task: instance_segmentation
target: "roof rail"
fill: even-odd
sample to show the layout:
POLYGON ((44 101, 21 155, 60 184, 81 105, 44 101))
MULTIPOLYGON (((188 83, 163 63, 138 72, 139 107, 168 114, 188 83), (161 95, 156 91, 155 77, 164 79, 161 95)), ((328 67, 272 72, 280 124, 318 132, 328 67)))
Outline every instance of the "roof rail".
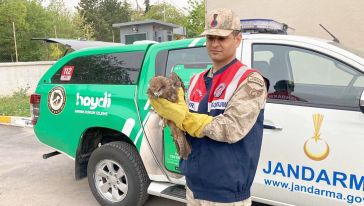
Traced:
POLYGON ((140 41, 135 41, 134 40, 133 45, 144 44, 151 44, 160 43, 152 40, 138 40, 140 41))
POLYGON ((283 23, 280 23, 274 20, 270 19, 241 19, 240 21, 243 33, 260 33, 279 34, 287 34, 288 25, 283 23))

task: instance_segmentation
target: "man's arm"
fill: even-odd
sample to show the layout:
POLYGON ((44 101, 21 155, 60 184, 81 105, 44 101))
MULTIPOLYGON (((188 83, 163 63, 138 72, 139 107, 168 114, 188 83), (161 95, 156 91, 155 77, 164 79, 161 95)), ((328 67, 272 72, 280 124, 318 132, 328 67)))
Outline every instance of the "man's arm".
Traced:
POLYGON ((243 81, 234 93, 227 106, 223 114, 220 115, 213 118, 212 122, 206 125, 202 132, 203 136, 206 136, 217 141, 225 142, 230 143, 234 143, 244 138, 254 125, 261 110, 265 104, 267 93, 264 81, 262 77, 259 73, 253 72, 248 78, 243 81))

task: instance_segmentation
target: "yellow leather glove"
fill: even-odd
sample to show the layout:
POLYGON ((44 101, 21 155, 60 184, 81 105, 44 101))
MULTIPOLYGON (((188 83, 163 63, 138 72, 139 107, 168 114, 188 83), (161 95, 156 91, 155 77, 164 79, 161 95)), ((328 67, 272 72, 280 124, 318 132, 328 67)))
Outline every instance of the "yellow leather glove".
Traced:
POLYGON ((174 103, 162 98, 157 98, 149 99, 150 103, 158 114, 164 118, 173 121, 179 129, 185 131, 194 137, 203 137, 201 133, 205 126, 212 121, 212 117, 205 114, 191 113, 188 108, 186 103, 184 100, 184 93, 182 89, 179 89, 178 94, 178 102, 174 103))
POLYGON ((162 117, 166 119, 171 120, 175 123, 177 127, 181 129, 182 127, 182 123, 185 118, 187 111, 188 113, 188 108, 186 103, 184 99, 184 93, 182 88, 181 87, 178 91, 178 102, 176 103, 171 102, 163 98, 150 98, 150 103, 156 112, 162 117))
POLYGON ((202 132, 206 125, 210 123, 212 120, 214 118, 205 114, 201 114, 188 112, 184 120, 182 125, 186 132, 190 134, 191 136, 201 138, 199 137, 203 137, 202 132))

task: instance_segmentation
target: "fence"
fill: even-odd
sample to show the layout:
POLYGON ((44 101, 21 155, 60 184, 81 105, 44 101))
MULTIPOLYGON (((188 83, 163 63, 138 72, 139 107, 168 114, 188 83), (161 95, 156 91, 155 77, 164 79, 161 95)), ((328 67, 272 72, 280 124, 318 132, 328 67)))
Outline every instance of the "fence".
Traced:
POLYGON ((27 89, 29 94, 33 93, 39 80, 42 76, 54 63, 54 61, 44 61, 40 62, 31 62, 9 63, 0 63, 0 96, 12 95, 14 91, 18 91, 21 89, 27 89))

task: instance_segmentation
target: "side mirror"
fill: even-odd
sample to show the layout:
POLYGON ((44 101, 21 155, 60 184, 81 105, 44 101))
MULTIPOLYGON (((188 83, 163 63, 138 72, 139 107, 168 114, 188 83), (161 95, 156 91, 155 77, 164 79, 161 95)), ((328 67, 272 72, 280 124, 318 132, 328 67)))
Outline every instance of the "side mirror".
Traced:
POLYGON ((359 104, 361 110, 364 114, 364 90, 361 95, 360 101, 359 104))

